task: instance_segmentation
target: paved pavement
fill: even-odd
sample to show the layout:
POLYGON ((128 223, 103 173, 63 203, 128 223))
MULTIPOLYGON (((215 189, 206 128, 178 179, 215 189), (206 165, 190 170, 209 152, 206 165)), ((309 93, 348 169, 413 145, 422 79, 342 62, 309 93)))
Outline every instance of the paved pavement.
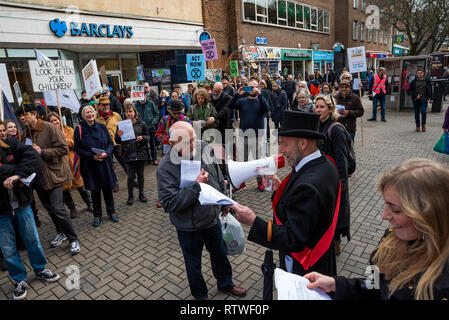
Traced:
MULTIPOLYGON (((79 215, 73 222, 81 243, 81 252, 75 256, 70 256, 67 242, 58 248, 50 248, 50 242, 55 236, 54 227, 45 210, 40 210, 42 225, 39 229, 41 241, 48 260, 48 268, 60 273, 62 279, 52 284, 46 284, 34 278, 25 253, 20 253, 27 264, 29 287, 27 299, 74 299, 78 300, 101 299, 161 299, 165 300, 192 299, 187 281, 183 259, 175 231, 163 209, 156 208, 156 196, 155 166, 146 166, 145 193, 150 200, 146 205, 137 201, 133 206, 127 206, 126 178, 121 168, 117 168, 121 190, 118 194, 114 194, 116 207, 120 220, 117 224, 105 219, 100 228, 92 228, 93 216, 82 206, 78 207, 79 215), (80 289, 67 290, 67 286, 75 274, 66 270, 71 265, 80 268, 80 289)), ((371 115, 369 100, 363 99, 367 113, 364 118, 364 143, 362 147, 359 119, 355 145, 357 160, 357 169, 350 181, 351 221, 352 239, 348 244, 344 238, 342 252, 338 259, 338 274, 350 277, 362 277, 371 252, 375 247, 387 226, 380 218, 383 208, 383 201, 377 190, 376 183, 382 172, 398 165, 404 160, 414 157, 432 158, 449 164, 449 157, 432 151, 433 146, 442 133, 441 127, 445 112, 437 114, 428 113, 427 133, 416 133, 412 112, 387 112, 387 122, 366 122, 371 115)), ((265 248, 248 241, 246 254, 230 258, 235 283, 248 289, 247 300, 262 300, 263 278, 260 267, 263 261, 265 248)), ((255 179, 250 179, 245 190, 234 195, 237 201, 252 208, 258 216, 268 219, 271 215, 270 192, 257 192, 255 179)), ((209 298, 219 300, 236 298, 218 292, 211 268, 208 253, 204 249, 203 260, 203 273, 209 289, 209 298)), ((11 299, 14 285, 6 272, 0 272, 0 300, 11 299)), ((289 169, 285 168, 278 174, 285 178, 289 169)), ((73 192, 76 202, 82 203, 78 194, 73 192)), ((249 228, 243 227, 246 235, 249 228)))

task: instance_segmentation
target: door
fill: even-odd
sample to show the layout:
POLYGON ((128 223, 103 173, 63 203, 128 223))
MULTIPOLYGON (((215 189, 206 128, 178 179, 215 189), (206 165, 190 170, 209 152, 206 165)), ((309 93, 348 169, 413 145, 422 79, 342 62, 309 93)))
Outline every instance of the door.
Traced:
POLYGON ((411 96, 407 95, 407 89, 409 88, 409 84, 415 79, 418 66, 425 69, 426 61, 425 59, 409 60, 404 59, 403 65, 402 76, 402 85, 400 105, 400 109, 413 109, 413 104, 411 96))
POLYGON ((106 73, 108 80, 108 87, 113 89, 112 90, 111 92, 113 95, 117 91, 124 87, 123 86, 122 76, 120 71, 106 71, 106 73))

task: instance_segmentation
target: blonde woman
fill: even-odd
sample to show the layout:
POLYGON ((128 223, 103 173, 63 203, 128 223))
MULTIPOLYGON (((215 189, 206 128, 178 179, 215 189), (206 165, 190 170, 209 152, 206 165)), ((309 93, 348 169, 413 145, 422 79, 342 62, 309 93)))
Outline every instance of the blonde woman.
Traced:
POLYGON ((169 97, 170 99, 168 92, 165 90, 161 90, 159 97, 159 102, 160 100, 159 107, 159 111, 160 117, 162 117, 166 115, 166 108, 168 105, 169 97))
POLYGON ((322 153, 330 157, 335 161, 338 171, 342 189, 340 207, 334 238, 335 252, 338 257, 341 252, 341 237, 346 236, 348 241, 350 241, 350 207, 348 183, 348 154, 350 137, 343 125, 338 123, 339 114, 337 113, 335 100, 331 97, 322 95, 315 98, 315 113, 320 114, 320 132, 327 138, 324 140, 318 140, 318 147, 322 153))
POLYGON ((389 221, 391 226, 373 254, 370 263, 375 264, 380 272, 377 278, 379 282, 380 289, 375 289, 363 279, 347 279, 343 277, 329 277, 313 272, 304 276, 310 281, 309 288, 320 288, 326 292, 335 292, 335 299, 346 299, 445 300, 449 299, 449 271, 448 267, 449 253, 449 216, 448 212, 449 204, 449 168, 438 162, 427 159, 409 159, 391 171, 384 174, 379 180, 378 187, 383 196, 385 203, 382 219, 389 221))

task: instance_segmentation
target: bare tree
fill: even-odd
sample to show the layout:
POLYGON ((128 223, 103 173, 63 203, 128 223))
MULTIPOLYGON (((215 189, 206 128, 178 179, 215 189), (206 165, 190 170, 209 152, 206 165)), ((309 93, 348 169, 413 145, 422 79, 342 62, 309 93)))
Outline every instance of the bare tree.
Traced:
POLYGON ((404 33, 408 38, 410 42, 410 55, 414 55, 427 54, 439 50, 449 35, 449 0, 371 0, 372 4, 377 5, 380 9, 381 15, 380 20, 382 24, 391 25, 398 31, 404 33))

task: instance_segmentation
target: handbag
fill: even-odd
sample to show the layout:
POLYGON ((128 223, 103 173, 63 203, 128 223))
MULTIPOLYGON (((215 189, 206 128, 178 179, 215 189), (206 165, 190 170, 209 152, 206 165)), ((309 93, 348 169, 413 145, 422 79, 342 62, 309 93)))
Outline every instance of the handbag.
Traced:
POLYGON ((442 135, 433 148, 434 151, 442 153, 449 154, 449 133, 443 133, 442 135))

